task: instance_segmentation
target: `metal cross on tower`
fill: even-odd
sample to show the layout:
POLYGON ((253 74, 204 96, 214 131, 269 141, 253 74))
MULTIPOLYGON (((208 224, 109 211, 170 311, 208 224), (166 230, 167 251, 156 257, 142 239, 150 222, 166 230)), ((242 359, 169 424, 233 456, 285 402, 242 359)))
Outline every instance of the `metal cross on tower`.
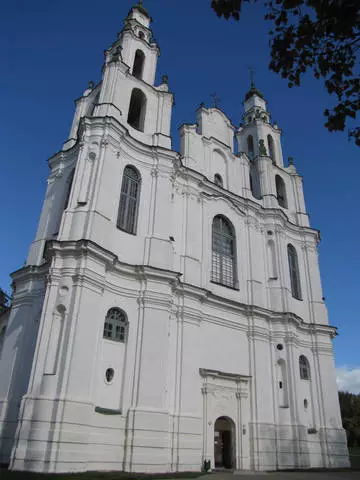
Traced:
POLYGON ((255 72, 254 68, 250 66, 249 68, 251 83, 251 88, 255 87, 255 72))
POLYGON ((219 107, 219 103, 220 99, 217 95, 216 92, 210 95, 213 99, 213 106, 214 108, 218 108, 219 107))

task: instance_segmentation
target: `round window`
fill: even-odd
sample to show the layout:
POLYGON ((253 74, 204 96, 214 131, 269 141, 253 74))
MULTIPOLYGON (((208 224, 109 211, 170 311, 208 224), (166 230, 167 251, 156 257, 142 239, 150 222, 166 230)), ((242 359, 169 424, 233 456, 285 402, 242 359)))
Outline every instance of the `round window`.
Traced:
POLYGON ((283 351, 283 345, 281 344, 277 344, 277 347, 276 348, 281 351, 282 349, 283 351))
POLYGON ((108 368, 105 373, 105 377, 107 382, 109 383, 113 380, 114 374, 114 369, 110 368, 108 368))

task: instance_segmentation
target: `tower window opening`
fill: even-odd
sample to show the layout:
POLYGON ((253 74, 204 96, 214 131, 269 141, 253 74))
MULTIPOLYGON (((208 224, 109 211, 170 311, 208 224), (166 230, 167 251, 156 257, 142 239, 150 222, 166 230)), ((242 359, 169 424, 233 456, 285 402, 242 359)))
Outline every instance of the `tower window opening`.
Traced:
MULTIPOLYGON (((138 49, 135 54, 134 62, 133 67, 133 76, 134 76, 139 79, 142 79, 144 64, 145 60, 145 56, 143 52, 143 51, 138 49)), ((142 33, 144 32, 138 32, 140 37, 140 33, 144 34, 142 33)))
POLYGON ((254 146, 252 134, 247 137, 247 145, 248 155, 251 161, 254 157, 254 146))
POLYGON ((273 164, 276 164, 275 155, 274 147, 274 143, 273 139, 271 135, 268 135, 267 138, 268 143, 268 147, 269 155, 272 160, 273 164))
POLYGON ((144 32, 140 30, 138 34, 138 35, 140 39, 144 39, 145 37, 145 36, 144 32))
POLYGON ((223 180, 220 174, 216 173, 218 174, 215 174, 214 179, 214 183, 218 186, 223 187, 223 180))
POLYGON ((75 172, 75 168, 74 168, 69 175, 67 182, 67 191, 64 204, 64 210, 66 210, 68 208, 70 196, 72 188, 74 177, 75 172))
POLYGON ((132 92, 130 101, 129 110, 127 121, 132 127, 138 130, 143 132, 144 128, 146 108, 146 98, 144 94, 140 89, 134 88, 132 92))
POLYGON ((218 216, 214 217, 212 228, 212 265, 211 280, 216 283, 226 286, 234 288, 235 284, 236 271, 235 262, 235 238, 234 229, 229 220, 219 214, 218 216))
POLYGON ((276 175, 275 178, 276 187, 276 191, 278 203, 281 207, 286 208, 287 208, 286 190, 284 181, 280 175, 276 175))
POLYGON ((301 292, 300 279, 298 263, 298 259, 296 250, 292 244, 288 244, 287 248, 288 256, 289 270, 292 296, 296 299, 301 300, 301 292))
POLYGON ((120 199, 117 222, 117 227, 127 233, 136 234, 137 218, 138 209, 140 194, 140 190, 141 178, 139 173, 133 166, 126 166, 123 175, 120 199))

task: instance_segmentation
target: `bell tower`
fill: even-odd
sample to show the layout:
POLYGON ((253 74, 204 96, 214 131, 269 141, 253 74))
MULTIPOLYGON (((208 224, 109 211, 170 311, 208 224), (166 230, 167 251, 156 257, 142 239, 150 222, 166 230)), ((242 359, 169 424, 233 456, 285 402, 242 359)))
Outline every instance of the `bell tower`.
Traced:
POLYGON ((147 145, 171 148, 170 128, 173 99, 173 94, 169 92, 167 75, 163 75, 160 85, 155 85, 156 68, 160 50, 150 28, 151 18, 144 6, 140 2, 131 8, 124 22, 124 27, 119 33, 116 41, 104 52, 105 60, 102 80, 98 85, 90 87, 91 95, 87 89, 81 98, 75 102, 77 106, 69 138, 64 145, 65 150, 75 145, 81 117, 90 113, 95 117, 113 117, 128 129, 129 135, 147 145))

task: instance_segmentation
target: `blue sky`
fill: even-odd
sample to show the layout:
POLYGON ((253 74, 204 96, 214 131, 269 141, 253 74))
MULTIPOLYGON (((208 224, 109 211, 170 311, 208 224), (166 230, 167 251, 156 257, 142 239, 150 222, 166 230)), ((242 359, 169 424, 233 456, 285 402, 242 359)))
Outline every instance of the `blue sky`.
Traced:
MULTIPOLYGON (((256 69, 256 84, 265 94, 272 116, 283 130, 283 157, 293 156, 298 170, 304 177, 305 198, 312 226, 321 230, 320 260, 323 286, 331 324, 339 327, 339 336, 335 341, 336 363, 352 380, 351 389, 360 388, 360 357, 359 348, 360 326, 358 305, 360 260, 358 238, 360 233, 359 208, 360 149, 347 141, 346 133, 328 133, 324 126, 323 110, 332 102, 321 83, 308 74, 300 88, 288 89, 287 82, 268 70, 269 50, 267 32, 271 24, 264 21, 262 4, 245 5, 240 23, 218 19, 210 8, 210 0, 144 0, 153 18, 153 31, 161 49, 157 75, 169 74, 169 87, 175 94, 176 103, 173 110, 172 131, 174 148, 178 149, 178 125, 195 121, 195 110, 201 102, 211 106, 211 92, 217 92, 222 109, 236 125, 241 121, 243 97, 249 86, 249 65, 256 69)), ((26 259, 28 248, 35 234, 49 170, 46 160, 61 147, 68 134, 74 109, 73 100, 79 97, 90 80, 100 81, 104 50, 114 41, 133 0, 109 0, 101 3, 90 0, 51 2, 47 0, 14 0, 2 6, 0 25, 0 51, 3 64, 0 94, 2 113, 0 119, 2 152, 0 201, 2 205, 0 247, 1 256, 0 285, 9 291, 9 273, 21 267, 26 259)))

